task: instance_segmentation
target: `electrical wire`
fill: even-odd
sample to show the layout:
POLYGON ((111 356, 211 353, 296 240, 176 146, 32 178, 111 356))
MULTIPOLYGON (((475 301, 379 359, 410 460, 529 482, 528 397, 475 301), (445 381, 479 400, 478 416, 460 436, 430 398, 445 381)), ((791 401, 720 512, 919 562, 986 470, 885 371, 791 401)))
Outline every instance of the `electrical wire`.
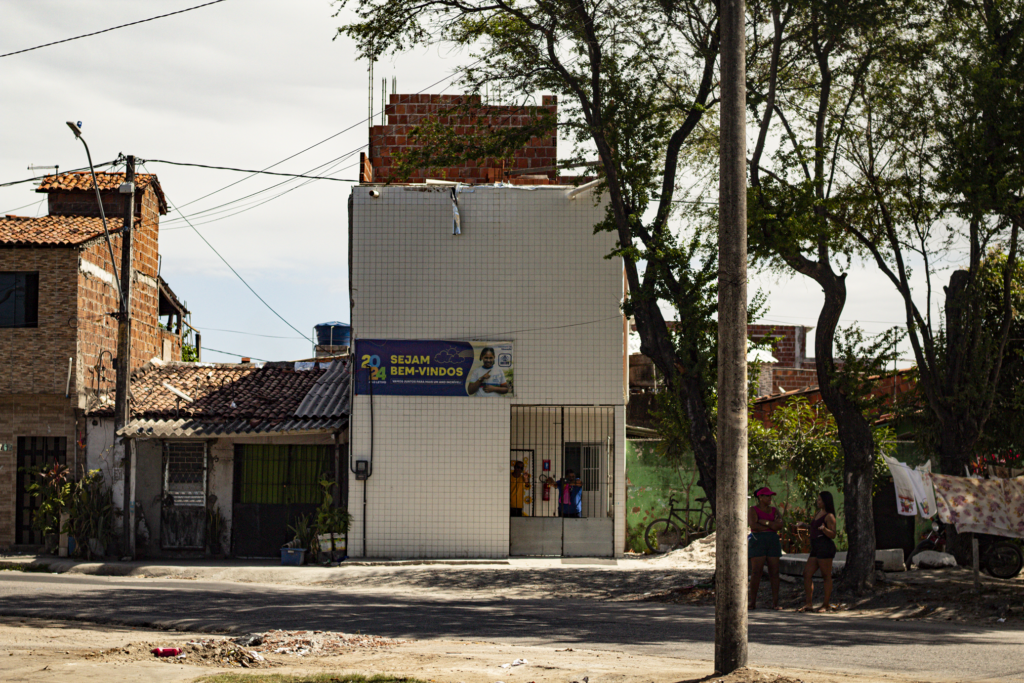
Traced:
POLYGON ((9 215, 11 212, 16 211, 32 206, 36 206, 46 201, 46 197, 41 200, 37 201, 18 207, 0 212, 0 215, 9 215))
MULTIPOLYGON (((185 203, 182 207, 188 206, 225 190, 244 181, 294 158, 366 123, 372 121, 382 110, 373 112, 370 116, 364 118, 316 143, 305 148, 277 162, 266 167, 259 172, 252 173, 247 176, 203 196, 185 203)), ((454 73, 423 88, 413 95, 423 94, 427 90, 453 78, 458 74, 454 73)), ((484 60, 480 59, 465 68, 471 68, 484 60)), ((402 100, 399 104, 406 102, 408 100, 402 100)), ((366 145, 361 145, 360 149, 366 145)))
MULTIPOLYGON (((31 182, 38 180, 42 180, 49 177, 54 177, 54 174, 46 174, 48 175, 39 176, 15 181, 11 181, 0 183, 0 187, 4 187, 31 182)), ((102 168, 114 165, 116 160, 95 164, 93 168, 102 168)), ((90 170, 90 167, 85 167, 73 169, 60 173, 60 175, 90 170)))
POLYGON ((300 338, 309 341, 309 339, 302 337, 286 336, 266 335, 242 331, 214 328, 204 326, 198 331, 214 331, 232 333, 258 337, 278 339, 296 339, 300 338))
POLYGON ((234 168, 230 167, 216 166, 193 163, 177 162, 165 160, 147 159, 147 163, 161 163, 179 166, 184 166, 204 168, 208 169, 232 171, 256 174, 283 176, 294 178, 307 178, 317 180, 329 180, 341 182, 360 182, 357 180, 352 180, 318 176, 312 176, 301 174, 293 174, 285 173, 234 168))
POLYGON ((206 3, 185 9, 132 22, 94 32, 81 35, 48 43, 34 47, 20 50, 0 55, 0 58, 7 57, 32 51, 76 40, 101 34, 123 28, 148 22, 164 18, 220 3, 226 0, 213 0, 206 3))
POLYGON ((249 359, 265 362, 272 362, 265 359, 259 358, 252 356, 223 351, 203 346, 202 349, 208 351, 241 358, 251 358, 249 359))
MULTIPOLYGON (((307 337, 297 328, 289 322, 256 292, 252 287, 209 241, 191 223, 185 215, 181 213, 180 209, 167 197, 167 202, 189 225, 200 238, 253 294, 258 299, 277 317, 289 327, 295 331, 305 339, 311 341, 311 337, 307 337)), ((147 173, 151 172, 142 164, 147 173)))

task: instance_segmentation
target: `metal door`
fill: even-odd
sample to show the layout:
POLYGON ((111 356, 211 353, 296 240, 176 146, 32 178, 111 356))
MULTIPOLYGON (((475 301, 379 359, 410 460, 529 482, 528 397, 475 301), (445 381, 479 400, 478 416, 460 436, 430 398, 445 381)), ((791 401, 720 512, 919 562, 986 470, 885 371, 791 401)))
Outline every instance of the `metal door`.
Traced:
POLYGON ((66 437, 18 437, 17 444, 16 504, 15 543, 22 544, 40 545, 44 543, 43 535, 34 529, 32 525, 35 513, 39 506, 39 499, 29 492, 29 486, 34 482, 40 481, 38 475, 34 474, 41 466, 52 467, 55 462, 61 465, 66 465, 66 437))
POLYGON ((163 463, 163 482, 160 535, 162 548, 169 550, 201 550, 205 548, 206 532, 207 471, 207 451, 205 442, 164 442, 163 463))

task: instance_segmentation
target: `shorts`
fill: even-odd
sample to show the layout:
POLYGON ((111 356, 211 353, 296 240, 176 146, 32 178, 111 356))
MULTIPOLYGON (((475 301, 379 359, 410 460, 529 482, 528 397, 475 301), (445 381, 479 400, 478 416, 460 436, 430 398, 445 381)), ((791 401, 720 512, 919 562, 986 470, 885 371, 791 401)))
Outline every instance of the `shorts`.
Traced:
POLYGON ((821 559, 833 559, 837 552, 835 544, 833 540, 825 536, 821 536, 811 540, 811 547, 809 557, 821 559))
POLYGON ((771 557, 776 558, 781 557, 782 552, 781 543, 778 534, 772 530, 765 532, 761 532, 753 533, 748 536, 748 558, 771 557))

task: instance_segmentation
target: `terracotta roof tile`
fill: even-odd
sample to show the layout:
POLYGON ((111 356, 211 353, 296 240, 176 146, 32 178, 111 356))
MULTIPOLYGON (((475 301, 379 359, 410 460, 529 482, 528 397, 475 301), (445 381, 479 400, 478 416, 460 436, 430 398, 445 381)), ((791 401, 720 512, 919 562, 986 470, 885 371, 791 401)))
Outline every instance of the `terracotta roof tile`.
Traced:
MULTIPOLYGON (((103 234, 103 225, 100 217, 70 216, 25 217, 8 215, 0 219, 0 244, 55 246, 65 245, 70 246, 81 244, 103 234)), ((119 218, 112 219, 108 218, 107 224, 110 232, 120 231, 123 226, 123 220, 119 218)))
POLYGON ((275 367, 257 367, 240 364, 216 365, 171 362, 164 364, 145 366, 133 375, 131 386, 131 412, 133 417, 160 418, 189 417, 207 420, 282 420, 290 418, 319 378, 326 372, 326 368, 299 371, 275 367), (180 398, 166 388, 164 383, 194 399, 191 403, 180 398))
MULTIPOLYGON (((91 174, 87 172, 74 172, 45 177, 36 191, 41 193, 60 192, 94 192, 91 174)), ((156 174, 136 174, 135 178, 136 188, 140 190, 153 186, 159 201, 161 213, 167 213, 167 203, 156 174)), ((126 173, 97 173, 97 182, 101 191, 108 191, 117 190, 120 185, 125 182, 126 173)))

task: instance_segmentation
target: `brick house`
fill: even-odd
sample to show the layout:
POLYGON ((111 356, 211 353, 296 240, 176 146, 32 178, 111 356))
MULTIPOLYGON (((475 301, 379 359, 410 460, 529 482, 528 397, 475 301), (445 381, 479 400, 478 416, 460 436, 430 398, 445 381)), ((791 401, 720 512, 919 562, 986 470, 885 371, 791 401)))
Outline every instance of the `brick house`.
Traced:
MULTIPOLYGON (((122 172, 97 174, 116 265, 111 263, 90 174, 72 173, 45 178, 37 191, 47 195, 49 215, 41 217, 7 216, 0 218, 0 479, 0 547, 42 542, 30 525, 34 502, 24 489, 30 479, 18 469, 58 459, 79 473, 84 463, 85 409, 113 400, 116 345, 118 298, 114 274, 120 271, 120 236, 127 197, 117 191, 126 178, 122 172)), ((135 224, 133 235, 132 367, 139 367, 152 358, 180 359, 182 319, 188 313, 159 275, 159 216, 167 213, 167 204, 156 175, 136 175, 135 224)))

